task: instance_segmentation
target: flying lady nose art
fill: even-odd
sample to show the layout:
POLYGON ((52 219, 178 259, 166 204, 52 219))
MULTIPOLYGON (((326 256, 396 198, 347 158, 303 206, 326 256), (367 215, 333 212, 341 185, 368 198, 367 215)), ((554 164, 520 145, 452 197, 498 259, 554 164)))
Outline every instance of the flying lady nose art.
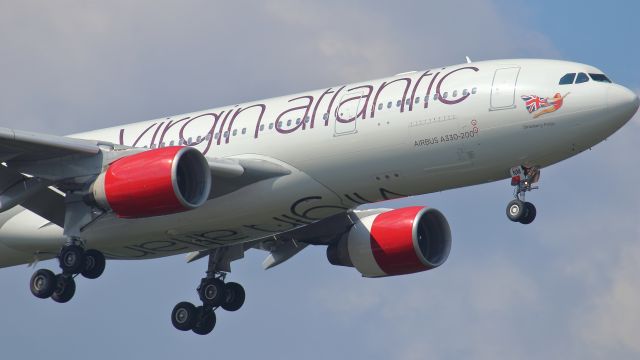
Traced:
POLYGON ((537 118, 542 115, 554 112, 562 107, 564 99, 570 94, 561 95, 560 93, 556 93, 553 97, 540 97, 536 95, 522 95, 521 97, 524 102, 525 100, 525 105, 529 113, 533 114, 533 118, 537 118))

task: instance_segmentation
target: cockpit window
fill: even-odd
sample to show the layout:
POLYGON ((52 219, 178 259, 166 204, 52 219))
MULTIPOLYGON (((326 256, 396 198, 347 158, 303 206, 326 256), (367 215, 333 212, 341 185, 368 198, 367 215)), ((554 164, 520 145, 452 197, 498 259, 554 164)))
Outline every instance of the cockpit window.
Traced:
POLYGON ((559 85, 573 84, 576 74, 577 73, 568 73, 563 76, 562 77, 559 82, 559 85))
POLYGON ((589 73, 589 75, 593 81, 600 82, 611 83, 611 81, 607 76, 603 74, 599 74, 589 73))
POLYGON ((584 73, 579 73, 577 76, 575 83, 577 84, 579 83, 583 83, 589 81, 589 77, 584 73))

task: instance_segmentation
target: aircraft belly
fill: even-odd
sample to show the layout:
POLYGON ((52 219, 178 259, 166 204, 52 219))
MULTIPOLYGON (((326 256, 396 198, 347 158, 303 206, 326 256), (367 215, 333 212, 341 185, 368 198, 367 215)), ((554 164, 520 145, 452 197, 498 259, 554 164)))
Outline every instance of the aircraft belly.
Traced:
POLYGON ((98 221, 85 231, 87 246, 101 249, 109 258, 126 259, 153 258, 217 247, 237 243, 242 243, 270 236, 302 226, 323 218, 346 210, 336 195, 303 172, 296 171, 289 175, 259 182, 248 186, 227 195, 210 200, 203 206, 195 210, 177 214, 143 219, 121 219, 111 216, 98 221))

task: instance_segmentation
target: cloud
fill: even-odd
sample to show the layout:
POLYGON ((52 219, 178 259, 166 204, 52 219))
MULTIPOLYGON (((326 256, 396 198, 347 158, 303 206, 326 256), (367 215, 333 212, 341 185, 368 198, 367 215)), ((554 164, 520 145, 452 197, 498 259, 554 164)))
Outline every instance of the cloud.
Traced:
MULTIPOLYGON (((512 192, 506 181, 411 199, 443 209, 454 228, 454 249, 445 266, 426 273, 387 279, 361 279, 352 269, 330 268, 320 250, 299 256, 267 273, 249 272, 262 260, 249 254, 242 265, 234 264, 234 278, 246 285, 249 297, 246 308, 236 314, 221 313, 212 341, 219 353, 252 358, 272 353, 281 358, 322 358, 333 357, 421 359, 426 358, 599 358, 612 353, 630 357, 638 354, 638 314, 633 305, 638 303, 640 285, 635 278, 640 251, 637 247, 640 174, 634 158, 640 133, 639 116, 604 143, 575 158, 544 170, 541 190, 530 195, 539 207, 539 219, 525 229, 504 219, 504 207, 512 192), (238 338, 251 338, 254 346, 238 348, 238 338)), ((465 54, 476 60, 506 57, 564 57, 564 53, 555 47, 553 34, 546 34, 519 8, 523 3, 443 1, 438 2, 312 1, 228 2, 214 1, 120 1, 82 3, 68 2, 0 2, 0 79, 0 121, 2 126, 63 134, 394 74, 403 71, 463 62, 465 54)), ((12 308, 6 326, 1 329, 17 354, 26 338, 40 337, 43 357, 50 353, 51 345, 66 341, 78 322, 86 325, 88 331, 76 334, 79 344, 99 348, 106 337, 113 345, 97 356, 108 359, 121 349, 146 349, 149 342, 165 357, 188 345, 195 355, 211 355, 201 340, 175 333, 165 318, 171 306, 184 297, 194 299, 193 290, 204 264, 186 265, 174 258, 142 263, 111 263, 105 279, 79 282, 78 298, 67 308, 32 300, 24 284, 31 272, 21 268, 3 270, 4 284, 23 291, 2 298, 3 308, 12 308), (46 318, 35 326, 23 322, 25 313, 46 318), (98 320, 100 327, 81 319, 86 313, 98 320)))
MULTIPOLYGON (((576 321, 576 333, 582 337, 584 344, 597 351, 598 355, 616 354, 630 356, 640 354, 640 342, 637 335, 640 331, 640 285, 640 244, 633 242, 626 246, 617 254, 615 263, 607 269, 608 277, 605 287, 594 289, 594 296, 589 298, 588 304, 582 309, 581 314, 576 321)), ((640 227, 636 233, 640 237, 640 227)))

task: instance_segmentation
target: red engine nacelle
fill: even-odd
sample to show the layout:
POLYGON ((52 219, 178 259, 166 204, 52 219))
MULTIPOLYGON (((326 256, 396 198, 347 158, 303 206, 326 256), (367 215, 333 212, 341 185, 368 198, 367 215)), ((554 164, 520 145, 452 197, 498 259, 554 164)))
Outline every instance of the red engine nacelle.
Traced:
POLYGON ((451 237, 450 228, 444 215, 435 209, 417 206, 397 209, 364 217, 359 220, 343 238, 327 247, 327 256, 330 262, 335 265, 350 266, 355 267, 364 277, 376 277, 406 274, 427 270, 437 267, 445 262, 450 252, 451 244, 451 237))
POLYGON ((138 218, 170 214, 196 208, 202 205, 208 198, 211 186, 211 173, 206 159, 198 150, 188 147, 173 146, 143 152, 121 158, 110 164, 106 170, 98 176, 92 187, 92 194, 96 203, 103 208, 113 210, 120 218, 138 218))

